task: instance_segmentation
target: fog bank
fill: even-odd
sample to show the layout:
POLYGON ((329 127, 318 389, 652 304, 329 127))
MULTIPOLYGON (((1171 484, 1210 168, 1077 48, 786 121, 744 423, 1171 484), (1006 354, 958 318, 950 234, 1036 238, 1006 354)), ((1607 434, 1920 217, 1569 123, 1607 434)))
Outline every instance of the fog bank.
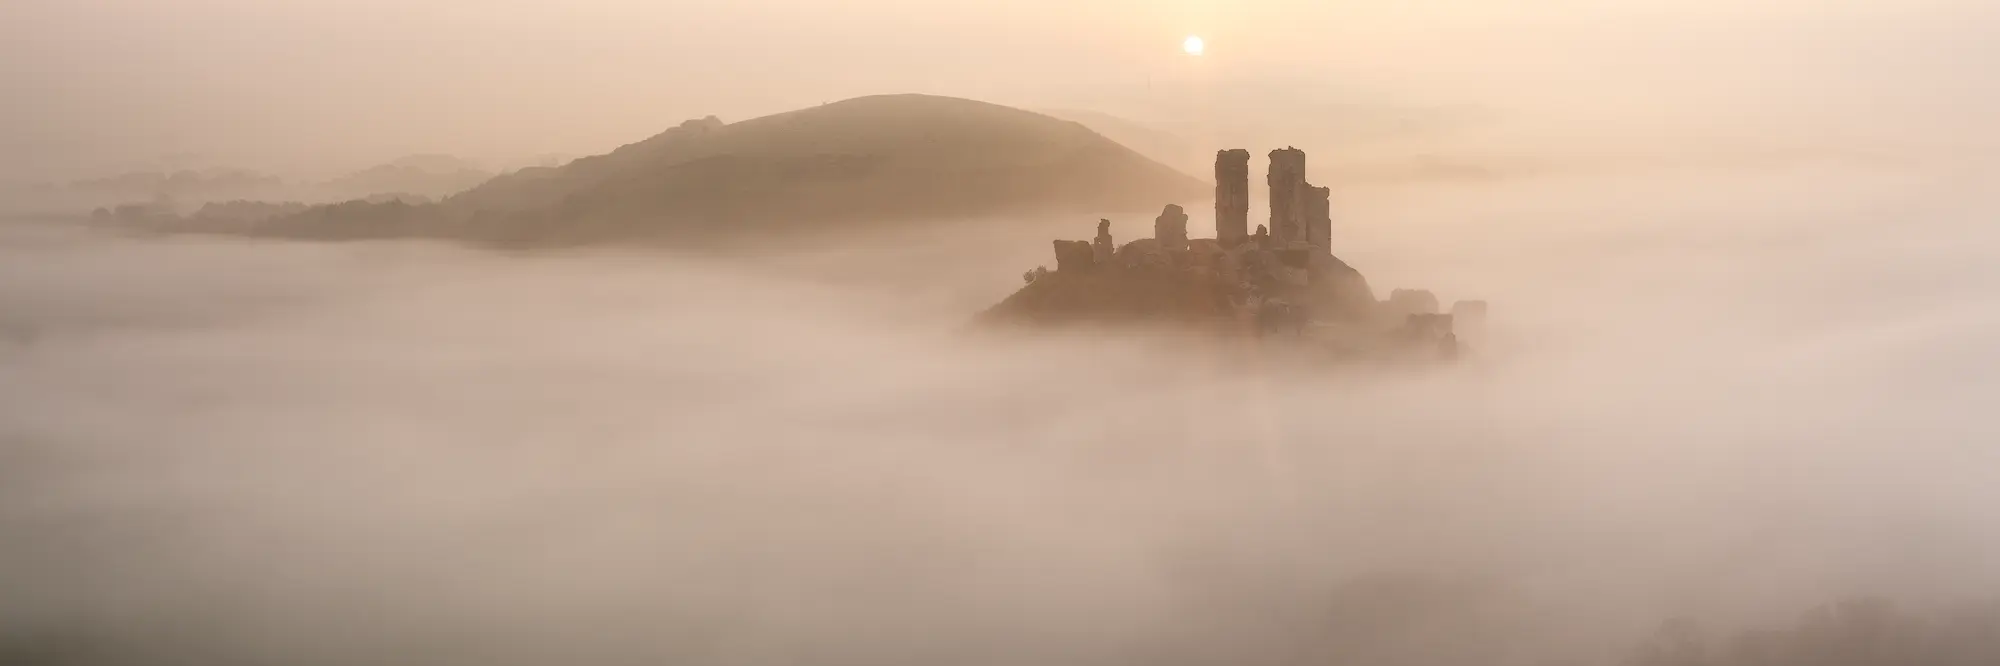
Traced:
MULTIPOLYGON (((1074 337, 1003 340, 959 335, 957 326, 1047 259, 1048 237, 1086 237, 1090 220, 1030 220, 730 258, 615 251, 515 256, 430 244, 315 244, 96 235, 54 225, 0 225, 0 582, 0 651, 63 663, 637 663, 1476 664, 1613 663, 1665 618, 1687 616, 1722 630, 1786 621, 1810 605, 1874 593, 1923 609, 1982 601, 2000 593, 2000 429, 1981 409, 2000 385, 2000 266, 2000 190, 1986 174, 1813 168, 1377 190, 1336 199, 1335 250, 1383 291, 1409 285, 1494 303, 1493 337, 1462 367, 1407 373, 1265 373, 1174 343, 1074 337)), ((1121 240, 1149 227, 1119 219, 1121 240)))

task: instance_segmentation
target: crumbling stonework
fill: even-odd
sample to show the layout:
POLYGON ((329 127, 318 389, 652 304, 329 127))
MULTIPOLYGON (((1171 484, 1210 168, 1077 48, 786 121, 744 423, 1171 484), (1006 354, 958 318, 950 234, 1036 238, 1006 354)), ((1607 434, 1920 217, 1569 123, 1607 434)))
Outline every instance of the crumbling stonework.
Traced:
POLYGON ((1250 334, 1286 332, 1344 355, 1385 351, 1451 357, 1458 353, 1455 322, 1483 319, 1486 305, 1478 300, 1454 303, 1452 314, 1440 314, 1438 297, 1426 290, 1395 289, 1386 301, 1378 300, 1363 276, 1331 252, 1330 188, 1313 186, 1304 178, 1305 153, 1291 148, 1271 152, 1271 226, 1258 225, 1253 234, 1240 231, 1247 223, 1247 151, 1219 151, 1217 159, 1217 239, 1189 239, 1187 229, 1189 217, 1179 205, 1168 205, 1155 220, 1154 235, 1115 246, 1106 220, 1100 220, 1093 241, 1055 241, 1059 279, 1045 280, 1031 272, 1024 288, 983 315, 992 319, 1053 323, 1112 319, 1153 323, 1182 322, 1250 334), (1243 234, 1232 243, 1219 237, 1243 234))
POLYGON ((1189 217, 1179 205, 1169 204, 1156 219, 1154 237, 1162 250, 1173 252, 1185 250, 1188 244, 1187 225, 1189 217))
POLYGON ((1270 207, 1269 228, 1272 239, 1282 247, 1296 241, 1304 241, 1307 237, 1303 224, 1303 217, 1300 204, 1306 184, 1306 157, 1303 151, 1291 147, 1271 151, 1267 182, 1269 187, 1270 207))
POLYGON ((1054 247, 1057 263, 1057 273, 1076 273, 1087 272, 1093 269, 1095 265, 1092 244, 1084 241, 1075 241, 1055 240, 1054 247))
POLYGON ((1109 229, 1111 220, 1105 219, 1100 219, 1095 237, 1092 244, 1094 263, 1101 265, 1109 265, 1116 251, 1116 247, 1109 229))
POLYGON ((1320 254, 1331 254, 1330 187, 1317 187, 1306 184, 1301 193, 1301 213, 1306 233, 1305 240, 1320 254))
POLYGON ((1248 179, 1250 153, 1243 149, 1218 150, 1214 166, 1216 184, 1215 199, 1216 215, 1215 222, 1216 234, 1215 239, 1225 248, 1235 247, 1247 240, 1249 199, 1248 179))

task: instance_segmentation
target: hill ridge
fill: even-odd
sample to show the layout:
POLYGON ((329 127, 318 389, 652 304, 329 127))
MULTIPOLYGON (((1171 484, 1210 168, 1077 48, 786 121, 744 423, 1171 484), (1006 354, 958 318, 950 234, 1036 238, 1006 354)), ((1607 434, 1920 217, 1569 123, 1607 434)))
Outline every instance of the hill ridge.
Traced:
POLYGON ((684 240, 834 226, 908 223, 919 220, 1029 213, 1074 213, 1148 210, 1167 202, 1205 197, 1209 186, 1075 122, 1000 104, 950 97, 910 93, 864 96, 725 124, 713 116, 689 121, 639 141, 557 167, 530 168, 499 176, 430 206, 389 207, 348 204, 321 207, 260 225, 267 233, 320 238, 437 237, 519 244, 555 244, 634 240, 684 240))

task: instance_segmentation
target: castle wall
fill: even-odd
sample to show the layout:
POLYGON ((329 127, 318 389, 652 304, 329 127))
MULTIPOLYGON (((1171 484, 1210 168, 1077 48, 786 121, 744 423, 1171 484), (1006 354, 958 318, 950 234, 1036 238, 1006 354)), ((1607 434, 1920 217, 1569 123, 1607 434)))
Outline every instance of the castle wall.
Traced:
POLYGON ((1054 240, 1053 244, 1057 262, 1057 272, 1068 273, 1088 272, 1095 268, 1094 251, 1090 242, 1080 241, 1054 240))

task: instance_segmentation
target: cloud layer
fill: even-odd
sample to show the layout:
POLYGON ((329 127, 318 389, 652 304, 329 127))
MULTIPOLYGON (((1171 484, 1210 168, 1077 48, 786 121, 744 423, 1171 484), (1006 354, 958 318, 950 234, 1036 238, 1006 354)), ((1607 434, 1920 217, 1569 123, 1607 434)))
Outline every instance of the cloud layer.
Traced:
POLYGON ((1271 369, 1173 341, 1064 337, 1015 340, 961 335, 956 326, 1043 258, 1049 236, 1087 236, 1088 223, 1028 220, 728 258, 629 253, 509 256, 424 244, 328 245, 100 236, 47 225, 0 227, 0 643, 60 663, 1029 663, 1533 663, 1608 660, 1668 616, 1693 615, 1733 628, 1851 594, 1881 593, 1924 605, 1980 599, 1998 591, 2000 429, 1982 413, 2000 371, 1990 340, 2000 331, 1999 190, 1986 173, 1824 169, 1524 181, 1355 195, 1337 212, 1341 253, 1380 289, 1415 285, 1494 302, 1493 334, 1465 367, 1416 372, 1271 369))

